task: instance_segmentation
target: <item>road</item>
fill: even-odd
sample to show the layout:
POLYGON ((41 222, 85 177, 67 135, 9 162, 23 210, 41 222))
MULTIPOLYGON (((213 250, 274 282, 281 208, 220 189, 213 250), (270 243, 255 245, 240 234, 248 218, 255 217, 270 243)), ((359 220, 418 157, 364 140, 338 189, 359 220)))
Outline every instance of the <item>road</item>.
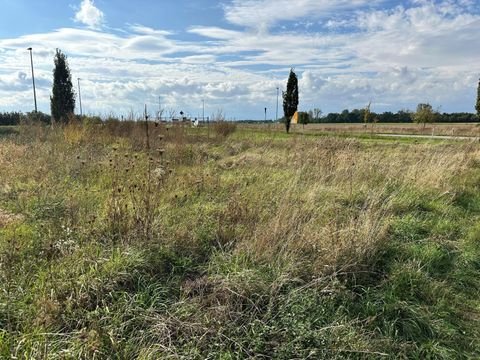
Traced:
POLYGON ((464 140, 479 141, 480 139, 479 137, 458 136, 436 135, 425 135, 405 134, 375 134, 375 136, 388 137, 409 138, 429 139, 433 139, 456 140, 464 140))

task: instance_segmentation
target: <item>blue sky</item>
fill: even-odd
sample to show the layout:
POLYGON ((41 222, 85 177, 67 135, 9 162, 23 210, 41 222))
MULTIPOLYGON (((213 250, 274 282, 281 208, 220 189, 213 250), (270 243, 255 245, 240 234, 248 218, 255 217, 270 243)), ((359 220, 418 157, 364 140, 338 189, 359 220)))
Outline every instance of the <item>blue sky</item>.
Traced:
POLYGON ((406 1, 360 0, 271 0, 177 1, 39 0, 0 0, 0 111, 30 111, 33 107, 30 62, 27 47, 33 47, 33 51, 39 111, 49 112, 54 51, 57 47, 67 54, 73 79, 81 78, 82 104, 85 112, 92 114, 114 114, 140 113, 146 102, 152 113, 160 108, 167 114, 183 111, 192 116, 199 116, 204 98, 207 116, 222 110, 229 119, 264 118, 263 108, 268 107, 267 118, 275 118, 276 88, 284 89, 290 67, 295 67, 299 80, 301 109, 321 108, 324 113, 364 107, 371 101, 373 111, 392 111, 415 108, 417 103, 428 102, 440 110, 473 112, 480 67, 480 4, 478 0, 412 0, 406 1))

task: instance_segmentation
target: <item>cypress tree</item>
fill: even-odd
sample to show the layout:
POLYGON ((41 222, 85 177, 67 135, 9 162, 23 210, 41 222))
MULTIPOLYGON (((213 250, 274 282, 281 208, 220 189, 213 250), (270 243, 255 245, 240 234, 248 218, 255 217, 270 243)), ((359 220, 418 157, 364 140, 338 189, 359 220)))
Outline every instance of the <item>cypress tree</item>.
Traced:
POLYGON ((290 127, 291 123, 291 119, 297 110, 299 101, 298 90, 298 80, 296 75, 293 69, 291 69, 287 83, 287 88, 285 92, 283 92, 283 106, 285 122, 286 130, 288 134, 290 127))
POLYGON ((56 53, 54 59, 53 81, 52 94, 50 98, 51 104, 51 113, 53 121, 67 122, 69 116, 74 113, 75 103, 75 94, 73 88, 70 71, 68 64, 66 55, 62 53, 60 49, 56 49, 56 53))

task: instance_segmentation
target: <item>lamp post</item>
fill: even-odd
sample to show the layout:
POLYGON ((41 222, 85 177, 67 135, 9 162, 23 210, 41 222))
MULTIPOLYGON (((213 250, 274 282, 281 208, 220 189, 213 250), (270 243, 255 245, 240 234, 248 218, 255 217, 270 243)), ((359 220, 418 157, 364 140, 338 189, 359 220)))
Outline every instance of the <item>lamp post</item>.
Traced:
POLYGON ((37 112, 37 106, 36 93, 35 84, 34 73, 33 62, 32 47, 30 47, 26 49, 30 52, 31 64, 31 68, 32 76, 33 88, 34 98, 35 112, 37 112))
POLYGON ((279 91, 279 87, 276 88, 277 92, 277 96, 276 109, 276 121, 278 121, 278 105, 279 91))
POLYGON ((81 118, 83 115, 82 106, 81 97, 80 80, 82 79, 78 78, 77 77, 78 85, 79 98, 80 114, 81 118))
MULTIPOLYGON (((205 121, 205 101, 206 100, 202 99, 202 118, 203 124, 205 121)), ((209 138, 210 133, 209 126, 209 118, 207 118, 207 137, 209 138)))

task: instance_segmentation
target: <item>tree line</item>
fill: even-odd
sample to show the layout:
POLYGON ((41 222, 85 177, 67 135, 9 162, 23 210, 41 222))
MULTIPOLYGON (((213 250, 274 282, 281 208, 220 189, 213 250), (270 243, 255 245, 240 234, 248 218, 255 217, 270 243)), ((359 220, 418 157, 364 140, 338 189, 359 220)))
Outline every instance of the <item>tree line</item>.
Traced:
MULTIPOLYGON (((401 110, 395 113, 389 111, 382 113, 375 113, 370 110, 371 102, 364 109, 355 109, 351 111, 346 109, 339 113, 330 113, 322 117, 322 111, 316 108, 307 112, 298 112, 298 123, 304 125, 310 123, 362 123, 366 124, 371 123, 422 123, 422 124, 439 122, 446 123, 461 123, 478 122, 480 118, 480 81, 477 89, 476 114, 463 112, 459 113, 441 113, 433 108, 429 103, 419 103, 415 112, 407 110, 401 110)), ((291 121, 298 108, 299 99, 298 80, 293 68, 292 68, 288 77, 286 91, 282 92, 283 98, 284 117, 280 121, 284 123, 288 134, 291 121)))
POLYGON ((19 125, 25 121, 38 121, 47 124, 51 124, 51 116, 42 112, 30 112, 26 113, 20 112, 0 112, 0 126, 14 126, 19 125))
MULTIPOLYGON (((305 123, 365 123, 365 109, 354 109, 352 110, 344 110, 339 113, 330 113, 325 116, 314 116, 313 110, 306 112, 300 114, 299 122, 303 124, 305 115, 308 119, 305 123)), ((35 119, 47 124, 51 123, 51 115, 40 112, 35 113, 9 112, 0 112, 0 126, 11 126, 18 125, 23 121, 28 119, 32 120, 35 119)), ((413 117, 415 113, 409 111, 401 110, 395 113, 391 112, 377 113, 371 111, 370 116, 378 123, 411 123, 415 122, 413 117)), ((465 123, 478 122, 479 119, 474 113, 437 113, 436 118, 434 122, 449 123, 465 123)), ((252 120, 241 120, 238 122, 247 123, 257 123, 260 121, 252 120)), ((99 122, 103 121, 98 117, 94 117, 99 122)))
MULTIPOLYGON (((354 109, 350 111, 347 109, 339 113, 330 113, 323 117, 316 118, 312 117, 310 112, 306 113, 309 115, 309 122, 314 123, 364 123, 366 111, 365 109, 354 109)), ((401 110, 395 113, 387 111, 388 112, 380 113, 370 112, 371 121, 367 122, 390 123, 410 123, 415 122, 415 113, 407 110, 401 110)), ((455 123, 460 123, 479 122, 479 119, 476 114, 463 112, 461 113, 434 113, 434 121, 430 122, 455 123)))

